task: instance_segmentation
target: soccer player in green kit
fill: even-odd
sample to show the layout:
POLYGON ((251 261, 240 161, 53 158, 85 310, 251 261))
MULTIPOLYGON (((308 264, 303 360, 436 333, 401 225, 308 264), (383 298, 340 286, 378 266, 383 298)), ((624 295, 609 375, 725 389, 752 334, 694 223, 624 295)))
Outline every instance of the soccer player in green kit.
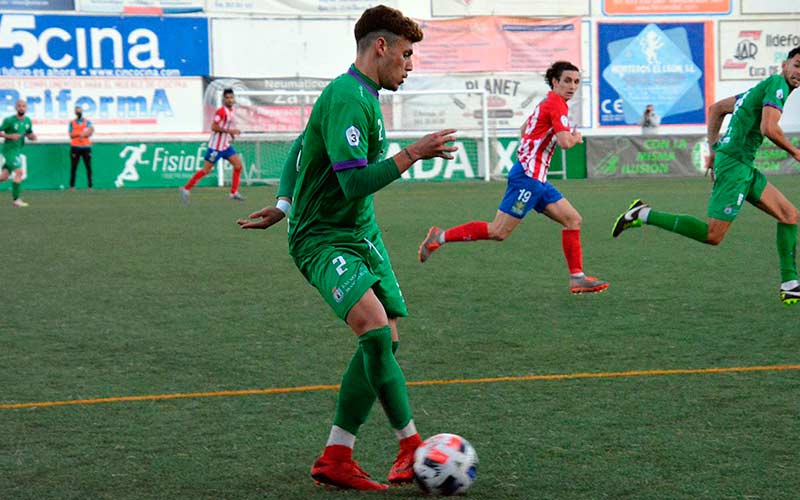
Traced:
POLYGON ((656 211, 641 200, 635 200, 624 213, 618 217, 612 229, 612 236, 617 238, 624 230, 645 224, 655 226, 710 245, 719 245, 746 200, 777 220, 777 246, 780 265, 781 283, 778 296, 785 305, 800 303, 800 287, 795 256, 798 232, 798 210, 778 189, 768 182, 764 174, 752 166, 755 156, 765 136, 800 163, 800 150, 787 139, 778 123, 789 94, 800 85, 800 46, 789 51, 787 59, 782 63, 782 72, 768 77, 743 94, 718 101, 709 108, 708 143, 713 145, 708 165, 714 182, 708 210, 708 224, 691 216, 656 211), (726 135, 719 139, 719 131, 725 115, 733 113, 726 135))
MULTIPOLYGON (((397 318, 407 316, 407 309, 374 216, 372 194, 399 178, 416 160, 437 157, 452 159, 454 130, 450 129, 430 134, 403 149, 393 157, 381 160, 384 150, 385 128, 379 103, 379 89, 397 90, 412 68, 412 44, 422 40, 423 34, 418 24, 397 10, 381 5, 366 10, 356 24, 354 32, 357 45, 356 61, 347 72, 330 82, 315 104, 302 139, 302 148, 296 164, 296 178, 289 221, 289 251, 302 274, 318 291, 337 316, 345 321, 357 337, 357 348, 342 378, 332 427, 324 452, 311 467, 311 476, 318 482, 342 488, 365 490, 383 490, 389 487, 372 479, 351 457, 358 429, 366 420, 376 399, 380 402, 399 441, 400 450, 388 476, 389 483, 407 484, 413 480, 413 455, 421 440, 416 430, 410 409, 404 375, 394 355, 398 341, 397 318)), ((257 222, 238 221, 245 228, 266 228, 281 218, 277 207, 270 207, 251 215, 257 222)), ((291 155, 285 166, 293 168, 291 155)), ((279 194, 288 192, 282 185, 279 194)))
POLYGON ((20 197, 22 178, 22 174, 20 154, 26 138, 30 140, 37 140, 32 128, 32 123, 29 117, 25 116, 27 109, 27 102, 19 99, 16 103, 16 114, 6 117, 0 126, 0 135, 4 140, 2 151, 5 161, 0 170, 0 182, 6 181, 13 173, 12 188, 13 207, 27 207, 28 203, 24 202, 20 197))

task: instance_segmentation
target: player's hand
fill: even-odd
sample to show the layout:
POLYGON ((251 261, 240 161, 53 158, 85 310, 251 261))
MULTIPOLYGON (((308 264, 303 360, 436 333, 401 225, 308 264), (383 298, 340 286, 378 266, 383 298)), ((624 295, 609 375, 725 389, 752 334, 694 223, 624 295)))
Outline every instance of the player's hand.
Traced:
POLYGON ((573 138, 574 136, 577 140, 577 143, 580 144, 584 143, 581 132, 580 132, 576 130, 572 132, 573 138))
POLYGON ((715 153, 712 149, 711 151, 706 159, 705 170, 705 175, 710 177, 712 182, 715 181, 714 162, 715 153))
POLYGON ((5 135, 5 139, 9 141, 15 141, 21 138, 21 134, 15 133, 10 133, 12 134, 7 134, 5 135))
POLYGON ((250 220, 241 219, 237 220, 237 224, 243 229, 266 229, 283 219, 285 215, 282 211, 275 207, 266 207, 261 210, 248 215, 250 220))
POLYGON ((415 160, 422 159, 428 159, 436 157, 447 159, 455 158, 450 153, 457 151, 458 147, 447 145, 456 139, 454 135, 457 129, 446 129, 441 131, 436 132, 426 135, 416 142, 410 145, 406 148, 415 160))
POLYGON ((241 134, 241 131, 238 129, 229 129, 229 133, 234 137, 235 137, 241 134))

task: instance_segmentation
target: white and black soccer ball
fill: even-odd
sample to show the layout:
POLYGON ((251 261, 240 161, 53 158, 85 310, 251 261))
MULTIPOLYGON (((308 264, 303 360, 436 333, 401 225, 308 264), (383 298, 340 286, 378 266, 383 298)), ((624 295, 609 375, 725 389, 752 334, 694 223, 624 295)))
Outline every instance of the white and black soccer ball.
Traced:
POLYGON ((474 481, 477 473, 478 458, 475 450, 467 440, 457 435, 442 433, 426 439, 415 452, 414 471, 415 481, 424 492, 435 495, 447 496, 461 494, 468 490, 474 481))

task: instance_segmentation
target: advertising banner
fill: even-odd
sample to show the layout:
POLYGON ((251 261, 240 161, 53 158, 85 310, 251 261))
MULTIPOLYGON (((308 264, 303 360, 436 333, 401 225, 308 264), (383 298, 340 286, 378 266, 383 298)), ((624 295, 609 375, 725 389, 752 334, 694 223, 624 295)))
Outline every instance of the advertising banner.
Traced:
POLYGON ((0 18, 0 76, 32 76, 147 77, 203 76, 209 73, 208 21, 204 18, 186 17, 143 17, 89 16, 2 14, 0 18))
POLYGON ((432 16, 437 17, 460 17, 497 15, 502 16, 528 16, 543 17, 548 16, 559 17, 588 16, 590 12, 590 0, 564 0, 556 2, 549 0, 431 0, 432 16))
POLYGON ((239 18, 214 18, 211 22, 212 38, 212 76, 226 77, 232 75, 241 78, 277 78, 295 75, 324 78, 333 78, 347 71, 355 56, 356 46, 353 36, 354 21, 347 19, 261 19, 239 18), (241 50, 229 50, 238 46, 241 50), (266 54, 263 58, 254 54, 266 54))
POLYGON ((601 126, 637 125, 647 105, 652 104, 663 125, 668 124, 692 125, 705 123, 706 99, 713 101, 713 60, 706 39, 710 40, 711 22, 699 22, 695 23, 598 23, 599 68, 601 76, 599 80, 599 121, 601 126))
POLYGON ((648 0, 603 0, 602 8, 605 15, 610 16, 628 16, 639 15, 643 16, 660 15, 695 15, 702 14, 721 15, 730 14, 732 10, 732 0, 662 0, 658 1, 648 0))
POLYGON ((203 83, 201 78, 142 78, 138 79, 122 78, 18 78, 0 77, 0 116, 13 115, 16 101, 23 98, 28 104, 28 116, 32 119, 34 129, 38 135, 44 138, 55 137, 66 138, 68 122, 73 119, 75 106, 82 106, 85 116, 93 122, 98 136, 132 136, 149 135, 158 136, 200 133, 203 129, 203 118, 202 101, 203 83))
POLYGON ((319 15, 360 16, 362 12, 368 8, 381 4, 391 7, 397 8, 398 0, 266 0, 206 0, 206 11, 214 13, 243 13, 250 14, 254 13, 282 15, 319 15))
MULTIPOLYGON (((452 74, 412 74, 402 87, 402 91, 415 90, 460 89, 464 91, 483 90, 487 91, 488 125, 490 129, 518 129, 541 100, 546 96, 550 89, 545 82, 543 73, 456 73, 452 74)), ((447 94, 442 95, 397 96, 392 99, 396 104, 393 114, 394 120, 393 125, 395 129, 428 130, 454 127, 460 130, 479 130, 482 126, 482 112, 479 94, 447 94)), ((578 93, 569 101, 571 121, 580 127, 584 124, 582 114, 582 96, 579 88, 578 93)))
POLYGON ((317 96, 305 95, 248 96, 241 92, 250 90, 261 91, 321 92, 330 81, 329 79, 296 77, 291 78, 242 79, 228 78, 220 78, 210 81, 205 90, 204 97, 204 129, 210 130, 213 115, 222 104, 222 93, 225 88, 233 88, 236 98, 234 111, 239 129, 246 133, 291 132, 303 131, 317 96))
POLYGON ((759 80, 781 71, 781 64, 786 58, 791 49, 800 45, 800 20, 781 21, 777 20, 750 20, 746 21, 719 21, 719 57, 720 67, 719 72, 720 80, 759 80))
MULTIPOLYGON (((591 137, 586 142, 586 161, 588 166, 587 177, 592 178, 615 177, 668 177, 705 175, 705 163, 708 153, 708 146, 705 136, 641 136, 591 137)), ((800 165, 782 149, 766 139, 757 154, 754 166, 766 174, 800 174, 800 165)), ((790 139, 795 146, 800 145, 800 135, 789 135, 790 139)))
POLYGON ((740 0, 742 14, 796 14, 800 13, 800 6, 796 0, 740 0))
POLYGON ((413 59, 415 73, 513 72, 532 72, 543 73, 555 60, 567 60, 579 65, 581 52, 581 27, 580 18, 538 19, 499 17, 478 17, 473 18, 435 21, 420 21, 426 36, 423 43, 415 45, 413 59))
POLYGON ((0 11, 10 10, 29 11, 71 11, 75 10, 75 4, 74 0, 0 0, 0 11))
POLYGON ((78 10, 85 12, 120 13, 161 15, 162 14, 181 14, 199 12, 203 11, 204 0, 77 0, 78 4, 78 10))

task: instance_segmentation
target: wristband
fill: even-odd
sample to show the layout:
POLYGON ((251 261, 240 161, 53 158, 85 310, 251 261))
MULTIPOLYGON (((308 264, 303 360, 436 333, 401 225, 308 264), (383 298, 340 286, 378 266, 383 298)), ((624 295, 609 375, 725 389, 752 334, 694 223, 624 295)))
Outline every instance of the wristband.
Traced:
POLYGON ((291 203, 285 200, 281 199, 279 199, 276 204, 276 208, 283 212, 287 216, 291 209, 291 203))
POLYGON ((416 161, 412 156, 409 151, 405 148, 403 150, 409 159, 412 163, 416 161))

